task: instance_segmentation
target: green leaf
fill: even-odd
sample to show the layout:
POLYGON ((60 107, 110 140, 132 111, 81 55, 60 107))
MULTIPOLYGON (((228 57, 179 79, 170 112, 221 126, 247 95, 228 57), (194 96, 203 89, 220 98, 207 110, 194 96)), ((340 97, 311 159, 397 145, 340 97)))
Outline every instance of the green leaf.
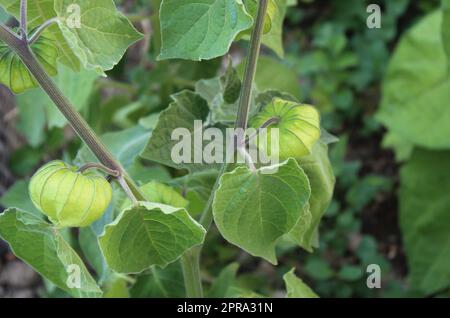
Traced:
POLYGON ((294 102, 299 102, 298 99, 288 93, 281 92, 277 90, 267 90, 262 93, 258 94, 256 97, 256 104, 258 111, 259 111, 270 103, 271 103, 274 98, 279 98, 283 100, 294 102))
POLYGON ((410 158, 414 149, 414 145, 403 138, 399 135, 392 131, 388 131, 384 136, 383 141, 383 147, 393 149, 395 153, 396 160, 397 162, 406 161, 410 158))
MULTIPOLYGON (((80 69, 80 63, 78 59, 72 51, 68 43, 59 29, 58 25, 54 24, 48 28, 45 34, 50 38, 58 49, 59 53, 59 61, 73 70, 78 72, 80 69)), ((32 29, 57 16, 54 7, 54 1, 50 0, 35 0, 31 1, 28 1, 28 26, 32 29)), ((0 4, 12 15, 19 20, 20 18, 20 0, 0 0, 0 4)))
POLYGON ((110 271, 103 256, 99 245, 98 238, 103 232, 106 225, 114 221, 114 210, 112 204, 110 206, 101 218, 88 227, 80 228, 79 233, 79 244, 82 251, 85 257, 89 263, 94 269, 100 282, 104 281, 109 277, 110 271))
MULTIPOLYGON (((211 114, 210 116, 211 124, 221 123, 231 125, 236 121, 237 114, 239 106, 239 99, 242 83, 236 70, 232 67, 231 62, 222 76, 210 79, 201 80, 196 83, 196 92, 204 99, 208 102, 211 114)), ((256 110, 255 104, 252 102, 250 113, 254 114, 256 110)), ((254 94, 256 95, 256 90, 254 90, 254 94)))
MULTIPOLYGON (((0 41, 0 82, 10 88, 12 92, 18 94, 23 92, 38 85, 32 74, 30 73, 17 54, 4 43, 0 41)), ((48 32, 45 32, 35 43, 31 45, 31 49, 39 62, 50 76, 57 74, 57 66, 58 50, 51 39, 47 36, 48 32)))
POLYGON ((294 229, 289 233, 288 237, 310 252, 314 246, 314 240, 315 234, 318 229, 321 220, 328 207, 331 202, 333 196, 335 183, 335 178, 328 155, 328 146, 320 140, 314 147, 311 155, 297 159, 300 166, 304 171, 308 177, 311 188, 311 196, 309 200, 309 206, 311 214, 311 222, 308 228, 307 221, 300 221, 294 229))
MULTIPOLYGON (((287 0, 274 0, 270 2, 268 9, 268 16, 270 16, 270 27, 269 31, 262 35, 262 43, 275 52, 280 58, 284 58, 283 37, 283 26, 286 13, 287 9, 287 0)), ((256 10, 252 10, 253 12, 252 16, 256 17, 256 10)), ((249 35, 243 37, 249 39, 249 35)), ((265 27, 266 32, 268 27, 265 27)))
POLYGON ((115 221, 106 227, 103 234, 99 239, 101 248, 110 268, 119 273, 139 273, 155 265, 164 267, 178 259, 187 250, 203 242, 206 230, 193 219, 189 215, 184 209, 158 204, 140 202, 135 206, 124 210, 115 221))
POLYGON ((317 294, 299 278, 295 274, 295 268, 283 276, 283 279, 286 285, 287 295, 288 298, 318 298, 317 294))
MULTIPOLYGON (((273 90, 287 93, 300 100, 302 99, 303 93, 302 93, 299 79, 292 67, 289 67, 277 60, 273 58, 265 56, 260 56, 255 81, 258 90, 261 91, 273 90)), ((244 65, 242 62, 237 68, 238 72, 242 76, 244 73, 244 65)))
MULTIPOLYGON (((136 126, 122 131, 107 133, 100 137, 103 142, 112 153, 116 159, 118 159, 126 169, 130 167, 135 163, 139 153, 143 150, 146 142, 152 133, 140 126, 136 126)), ((75 162, 80 165, 91 162, 98 162, 96 158, 86 146, 83 146, 78 153, 75 162)))
MULTIPOLYGON (((46 125, 47 121, 46 110, 47 105, 40 102, 40 97, 42 93, 42 89, 33 89, 17 96, 16 99, 16 103, 18 108, 19 118, 16 128, 25 138, 31 147, 36 148, 44 142, 46 137, 46 125), (33 105, 32 109, 28 105, 33 105)), ((52 103, 51 106, 55 107, 52 103)))
POLYGON ((401 170, 401 184, 399 197, 400 201, 400 222, 410 273, 411 284, 416 289, 428 294, 432 294, 450 286, 450 233, 448 226, 450 219, 450 152, 434 152, 422 150, 416 150, 409 161, 401 170))
POLYGON ((209 290, 207 294, 208 298, 224 298, 228 297, 232 290, 234 286, 238 269, 239 269, 239 263, 233 263, 223 268, 219 275, 214 281, 209 290))
POLYGON ((197 120, 205 122, 208 115, 209 111, 206 101, 197 94, 186 90, 172 96, 173 101, 168 108, 161 112, 158 123, 147 145, 141 155, 145 159, 154 161, 174 168, 181 169, 185 168, 192 172, 207 169, 212 169, 213 165, 204 164, 203 161, 195 163, 195 153, 202 154, 204 148, 195 147, 196 143, 194 137, 199 135, 203 136, 203 124, 198 127, 193 122, 197 120), (181 144, 186 146, 191 145, 190 149, 178 149, 183 155, 186 151, 190 151, 190 155, 187 162, 176 163, 172 158, 172 151, 176 151, 177 145, 181 144), (178 140, 172 140, 172 133, 177 129, 185 129, 190 133, 188 142, 182 137, 178 140))
POLYGON ((120 61, 127 48, 135 42, 141 39, 142 35, 138 32, 123 14, 118 11, 113 1, 109 0, 83 1, 84 0, 55 0, 54 8, 58 16, 58 24, 64 36, 73 52, 78 58, 84 67, 89 70, 94 70, 99 74, 103 76, 105 71, 113 69, 116 64, 120 61), (68 9, 74 5, 79 5, 81 16, 79 21, 80 25, 75 27, 71 26, 73 11, 68 9))
POLYGON ((450 69, 450 0, 442 0, 443 8, 443 20, 441 28, 444 47, 447 55, 449 66, 450 69))
POLYGON ((103 298, 130 298, 130 293, 129 293, 127 280, 122 277, 116 276, 117 277, 112 276, 112 278, 105 284, 104 288, 105 292, 103 296, 103 298))
POLYGON ((28 189, 29 183, 28 181, 19 180, 11 187, 8 190, 0 199, 0 205, 11 208, 16 208, 21 210, 28 211, 39 218, 43 218, 43 214, 36 208, 30 198, 28 189))
MULTIPOLYGON (((93 90, 95 81, 98 77, 96 73, 84 70, 76 74, 66 66, 59 65, 58 74, 53 78, 58 87, 74 106, 79 111, 84 110, 88 104, 89 98, 93 90)), ((33 120, 33 116, 39 116, 35 112, 43 112, 46 116, 46 121, 49 128, 57 127, 61 128, 65 126, 67 122, 65 118, 60 112, 48 96, 42 89, 39 88, 34 90, 30 90, 18 96, 17 101, 20 108, 21 115, 30 116, 29 121, 22 123, 22 126, 33 120)), ((33 136, 30 136, 32 144, 36 144, 33 136)), ((28 128, 23 126, 22 131, 26 132, 28 128)))
MULTIPOLYGON (((186 208, 189 203, 184 197, 172 188, 164 184, 158 182, 152 181, 140 187, 146 198, 151 202, 155 203, 159 203, 172 206, 178 208, 186 208)), ((127 208, 131 204, 131 200, 127 199, 123 204, 123 209, 127 208)))
MULTIPOLYGON (((269 0, 266 14, 264 22, 263 34, 267 34, 272 28, 272 21, 274 17, 275 12, 278 8, 276 4, 275 3, 276 0, 269 0)), ((248 13, 253 17, 254 21, 256 21, 259 0, 243 0, 243 2, 248 13)), ((252 29, 251 29, 243 31, 243 35, 251 35, 252 29)))
POLYGON ((290 159, 285 162, 275 166, 261 168, 253 172, 245 166, 239 167, 232 172, 224 174, 221 178, 219 188, 216 193, 213 204, 214 220, 221 234, 230 242, 240 247, 252 255, 264 258, 276 265, 275 245, 279 238, 291 231, 299 220, 303 208, 310 197, 311 191, 307 177, 294 159, 290 159))
POLYGON ((179 262, 174 262, 163 269, 153 266, 150 268, 149 272, 138 277, 136 282, 131 289, 130 293, 133 298, 182 298, 186 296, 182 269, 179 262))
POLYGON ((234 0, 163 0, 161 7, 160 14, 162 41, 162 47, 159 59, 165 59, 178 58, 196 60, 210 59, 225 55, 228 51, 235 37, 242 31, 251 27, 252 23, 252 18, 246 11, 242 2, 234 0))
POLYGON ((0 236, 10 244, 11 248, 15 255, 27 263, 43 276, 48 279, 54 284, 74 297, 100 297, 102 292, 77 254, 54 227, 31 214, 18 209, 12 208, 0 215, 0 236), (71 266, 79 268, 80 278, 80 288, 70 288, 68 282, 71 282, 71 266))
POLYGON ((8 13, 6 13, 6 12, 1 6, 0 9, 0 23, 6 24, 8 20, 10 17, 8 13))
POLYGON ((212 189, 215 183, 218 173, 216 170, 209 170, 195 173, 191 173, 183 177, 175 179, 170 182, 170 185, 178 189, 182 193, 189 202, 188 210, 191 216, 195 216, 200 215, 203 211, 206 204, 210 197, 212 189))
POLYGON ((415 26, 402 38, 391 60, 383 86, 383 98, 380 110, 377 117, 391 131, 411 144, 431 149, 450 149, 450 124, 450 110, 448 106, 450 99, 450 79, 447 65, 448 61, 442 42, 442 37, 440 32, 442 23, 442 11, 428 15, 415 26))

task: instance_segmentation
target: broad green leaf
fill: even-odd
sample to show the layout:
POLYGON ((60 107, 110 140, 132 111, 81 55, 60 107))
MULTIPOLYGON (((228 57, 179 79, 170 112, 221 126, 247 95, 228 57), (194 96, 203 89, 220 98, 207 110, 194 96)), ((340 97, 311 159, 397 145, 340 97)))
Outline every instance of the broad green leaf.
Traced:
MULTIPOLYGON (((56 84, 78 111, 82 111, 86 108, 90 96, 94 87, 94 83, 98 76, 95 72, 87 71, 83 70, 79 73, 75 73, 67 67, 59 64, 58 73, 54 78, 56 84)), ((17 101, 20 107, 21 115, 30 116, 36 116, 37 111, 42 111, 46 114, 47 124, 49 128, 58 127, 62 128, 67 122, 65 118, 60 112, 48 96, 42 89, 39 88, 34 90, 30 90, 18 96, 17 101)), ((22 127, 24 131, 28 128, 22 127)), ((35 140, 31 139, 32 143, 35 140)))
POLYGON ((76 253, 53 226, 31 214, 18 209, 12 208, 0 215, 0 237, 9 243, 14 254, 27 263, 43 276, 48 279, 54 284, 74 297, 99 297, 103 293, 89 273, 82 261, 76 253), (80 274, 80 288, 75 287, 69 287, 72 281, 70 276, 75 271, 80 274))
POLYGON ((224 298, 228 297, 235 283, 237 272, 239 268, 239 264, 233 263, 224 268, 219 275, 214 281, 209 290, 207 296, 209 298, 224 298))
POLYGON ((333 196, 335 183, 335 178, 328 155, 328 146, 320 140, 314 147, 311 155, 297 159, 297 161, 308 177, 311 188, 311 195, 309 199, 309 210, 311 214, 311 220, 308 227, 307 218, 303 221, 301 219, 294 229, 289 233, 288 237, 307 250, 311 252, 314 245, 315 232, 318 231, 319 224, 331 201, 333 196))
POLYGON ((448 61, 442 42, 442 37, 440 32, 442 23, 442 10, 428 15, 409 31, 401 40, 390 62, 386 77, 383 84, 383 98, 380 110, 377 117, 388 129, 411 144, 431 149, 450 149, 450 124, 450 79, 447 65, 448 61))
POLYGON ((303 208, 308 201, 311 191, 307 176, 293 158, 285 162, 275 166, 259 168, 255 173, 245 166, 238 167, 234 171, 224 174, 221 178, 219 188, 216 193, 213 204, 214 220, 219 230, 226 240, 240 247, 252 255, 264 258, 276 265, 275 245, 278 239, 292 230, 301 216, 303 208))
POLYGON ((295 269, 293 269, 284 275, 283 279, 286 285, 287 295, 288 298, 318 298, 317 294, 299 278, 295 274, 295 269))
MULTIPOLYGON (((118 159, 126 169, 130 167, 135 163, 139 153, 143 150, 146 142, 152 133, 140 126, 136 126, 122 131, 121 131, 104 134, 101 138, 103 142, 112 153, 116 159, 118 159)), ((78 153, 75 162, 81 165, 90 162, 97 162, 96 158, 86 146, 83 146, 78 153)))
POLYGON ((123 14, 118 11, 113 1, 109 0, 83 1, 85 0, 55 0, 54 7, 58 17, 58 24, 69 45, 84 67, 89 70, 94 70, 101 75, 105 75, 104 72, 113 69, 116 64, 120 61, 127 48, 135 42, 141 39, 142 35, 136 30, 123 14), (81 15, 78 26, 75 22, 73 16, 74 12, 70 9, 75 5, 79 6, 79 11, 81 15))
POLYGON ((449 66, 450 69, 450 0, 442 0, 443 8, 443 19, 441 28, 444 47, 447 55, 449 66))
MULTIPOLYGON (((258 61, 258 66, 255 81, 258 90, 261 91, 274 90, 287 93, 298 99, 302 99, 302 93, 299 79, 295 71, 291 68, 283 64, 279 61, 273 58, 265 56, 261 56, 258 61)), ((241 76, 244 74, 244 65, 242 62, 237 68, 238 72, 241 76)))
POLYGON ((163 0, 161 5, 160 16, 162 40, 162 49, 158 59, 165 59, 178 58, 196 60, 210 59, 225 55, 228 51, 235 37, 242 31, 251 27, 252 23, 252 18, 246 11, 242 2, 234 0, 163 0))
POLYGON ((27 211, 40 218, 43 218, 43 214, 37 209, 31 200, 29 193, 28 187, 30 182, 21 180, 15 183, 1 198, 0 196, 0 205, 6 208, 16 208, 22 210, 27 211))
POLYGON ((106 227, 104 233, 99 239, 101 248, 110 268, 119 273, 139 273, 155 265, 164 267, 178 259, 187 250, 203 242, 206 231, 183 209, 160 204, 140 202, 136 205, 124 210, 115 221, 106 227))
POLYGON ((130 293, 133 298, 182 298, 186 296, 182 269, 179 262, 175 262, 162 269, 156 266, 152 266, 148 272, 138 277, 136 283, 131 287, 130 293))
MULTIPOLYGON (((30 73, 17 54, 4 43, 0 41, 0 82, 10 88, 13 93, 19 94, 31 88, 38 86, 38 84, 32 74, 30 73)), ((45 32, 35 43, 31 45, 31 49, 34 53, 37 59, 51 77, 57 73, 57 66, 58 50, 51 39, 47 36, 48 32, 45 32)))
MULTIPOLYGON (((55 24, 48 28, 46 33, 49 38, 53 40, 59 52, 59 61, 73 70, 78 72, 80 69, 80 62, 73 52, 60 30, 58 26, 55 24)), ((34 29, 42 24, 46 21, 56 17, 56 13, 54 9, 54 0, 33 0, 28 2, 28 25, 30 29, 34 29)), ((20 0, 0 0, 0 4, 12 15, 18 20, 20 17, 20 0)))
POLYGON ((203 124, 195 125, 194 121, 206 121, 209 111, 206 101, 197 94, 186 90, 172 96, 174 102, 171 103, 168 108, 161 112, 158 123, 147 145, 141 155, 145 159, 154 161, 174 168, 181 169, 185 168, 192 172, 212 168, 214 166, 203 163, 203 145, 208 142, 197 142, 203 134, 203 124), (186 156, 185 162, 174 162, 172 152, 177 156, 182 155, 186 156), (173 141, 172 134, 176 131, 181 131, 182 129, 187 135, 177 136, 173 141), (196 160, 200 155, 202 160, 196 160))
POLYGON ((448 226, 450 219, 450 152, 436 152, 421 150, 416 150, 409 161, 401 170, 401 184, 399 197, 400 203, 400 223, 410 272, 409 273, 411 284, 414 288, 428 294, 450 287, 450 232, 448 226))

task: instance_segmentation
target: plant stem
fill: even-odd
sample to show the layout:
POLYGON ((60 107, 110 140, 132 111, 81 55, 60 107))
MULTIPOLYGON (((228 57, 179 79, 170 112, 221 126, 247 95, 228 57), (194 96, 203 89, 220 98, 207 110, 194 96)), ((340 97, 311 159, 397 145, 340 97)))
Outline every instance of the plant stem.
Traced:
POLYGON ((261 43, 263 32, 264 22, 268 5, 268 0, 260 0, 257 16, 251 38, 248 58, 246 62, 243 85, 240 96, 239 107, 235 128, 240 128, 245 130, 247 128, 249 111, 251 103, 253 85, 259 56, 261 47, 261 43))
POLYGON ((201 247, 197 246, 190 250, 185 253, 181 259, 181 263, 183 271, 184 280, 186 292, 186 297, 191 298, 203 298, 203 292, 201 276, 199 268, 200 268, 200 253, 201 247))
POLYGON ((27 40, 27 16, 27 0, 21 0, 20 3, 20 27, 22 35, 22 39, 27 40))
POLYGON ((27 41, 16 36, 6 27, 0 24, 0 40, 4 41, 11 49, 15 51, 30 72, 42 88, 58 108, 68 121, 74 130, 103 165, 112 170, 118 171, 124 178, 135 196, 140 200, 145 201, 145 196, 134 181, 129 177, 124 169, 119 162, 117 162, 111 153, 79 113, 75 109, 39 63, 32 52, 27 41))
MULTIPOLYGON (((247 129, 249 109, 251 104, 252 94, 252 89, 256 72, 257 64, 260 51, 264 24, 264 20, 266 15, 268 4, 268 0, 260 0, 257 16, 250 42, 249 54, 247 58, 243 84, 240 97, 238 113, 235 128, 244 130, 247 129)), ((186 292, 188 297, 203 297, 200 269, 200 259, 202 248, 202 244, 187 252, 182 258, 182 262, 185 279, 186 292)), ((200 224, 208 231, 211 226, 213 220, 212 207, 214 196, 220 184, 220 178, 227 169, 228 164, 226 159, 220 170, 210 196, 200 219, 200 224)), ((240 136, 236 136, 236 145, 241 145, 245 144, 244 135, 240 136)))

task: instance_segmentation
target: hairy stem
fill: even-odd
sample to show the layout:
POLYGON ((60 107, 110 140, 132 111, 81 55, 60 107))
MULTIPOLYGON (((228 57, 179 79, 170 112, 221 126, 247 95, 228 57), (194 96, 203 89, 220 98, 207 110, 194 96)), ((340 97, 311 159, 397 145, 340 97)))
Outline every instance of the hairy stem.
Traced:
POLYGON ((117 162, 111 153, 79 113, 75 109, 39 63, 30 48, 27 40, 18 38, 4 25, 0 25, 0 40, 4 41, 11 49, 15 51, 30 72, 42 88, 58 108, 68 121, 77 134, 84 142, 103 165, 112 170, 118 171, 123 176, 134 195, 139 200, 145 201, 145 196, 134 181, 128 175, 119 162, 117 162))
POLYGON ((27 40, 27 0, 21 0, 20 3, 20 29, 22 34, 22 39, 27 40))
MULTIPOLYGON (((267 10, 268 0, 260 0, 257 16, 250 42, 249 54, 247 58, 243 84, 240 97, 238 113, 235 128, 245 131, 247 129, 248 117, 252 96, 252 89, 256 72, 257 64, 260 51, 265 17, 267 10)), ((185 254, 182 259, 182 263, 184 272, 190 274, 185 279, 186 290, 189 297, 203 297, 202 286, 200 271, 200 259, 202 246, 198 246, 185 254)), ((211 226, 213 220, 212 209, 212 205, 215 193, 219 187, 221 175, 226 171, 228 165, 227 160, 225 160, 218 175, 210 196, 200 219, 201 225, 208 231, 211 226)), ((236 144, 239 145, 245 144, 244 135, 240 135, 236 137, 236 144)))

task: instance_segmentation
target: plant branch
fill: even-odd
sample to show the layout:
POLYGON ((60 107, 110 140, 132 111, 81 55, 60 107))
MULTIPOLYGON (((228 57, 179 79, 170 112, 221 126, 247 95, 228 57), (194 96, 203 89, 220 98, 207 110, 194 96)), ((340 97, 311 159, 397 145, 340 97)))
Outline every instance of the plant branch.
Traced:
POLYGON ((35 43, 39 38, 44 31, 49 27, 55 23, 57 23, 58 19, 57 18, 53 18, 46 21, 36 29, 36 30, 33 34, 28 41, 29 45, 31 45, 35 43))
MULTIPOLYGON (((247 59, 243 84, 240 97, 238 113, 235 128, 244 131, 247 129, 249 109, 251 104, 253 82, 255 77, 258 59, 260 51, 264 24, 264 20, 266 15, 268 4, 268 0, 260 0, 257 16, 250 42, 249 54, 247 59)), ((187 252, 183 256, 182 260, 183 270, 185 274, 185 284, 188 297, 202 297, 202 283, 200 273, 200 258, 202 246, 198 246, 187 252)), ((208 231, 211 226, 213 220, 212 207, 214 196, 220 184, 220 178, 226 171, 228 167, 228 160, 225 160, 220 170, 210 196, 202 214, 200 220, 200 224, 208 231)), ((244 135, 235 136, 235 141, 238 146, 244 142, 244 135)))
MULTIPOLYGON (((240 96, 238 113, 235 128, 240 128, 245 130, 247 128, 248 118, 252 95, 252 89, 256 72, 257 65, 261 47, 261 43, 263 32, 264 22, 268 5, 268 0, 260 0, 257 16, 250 41, 249 55, 246 62, 243 84, 240 96)), ((238 140, 239 143, 242 140, 238 140)))
POLYGON ((112 170, 119 171, 126 181, 132 192, 139 200, 145 201, 145 196, 134 181, 128 175, 119 162, 117 162, 111 153, 79 113, 75 109, 39 63, 31 50, 27 41, 19 38, 3 25, 0 24, 0 40, 4 41, 11 49, 15 51, 30 72, 42 88, 58 108, 68 121, 74 130, 103 165, 112 170))
POLYGON ((23 40, 27 40, 27 0, 21 0, 20 3, 20 26, 22 38, 23 40))

